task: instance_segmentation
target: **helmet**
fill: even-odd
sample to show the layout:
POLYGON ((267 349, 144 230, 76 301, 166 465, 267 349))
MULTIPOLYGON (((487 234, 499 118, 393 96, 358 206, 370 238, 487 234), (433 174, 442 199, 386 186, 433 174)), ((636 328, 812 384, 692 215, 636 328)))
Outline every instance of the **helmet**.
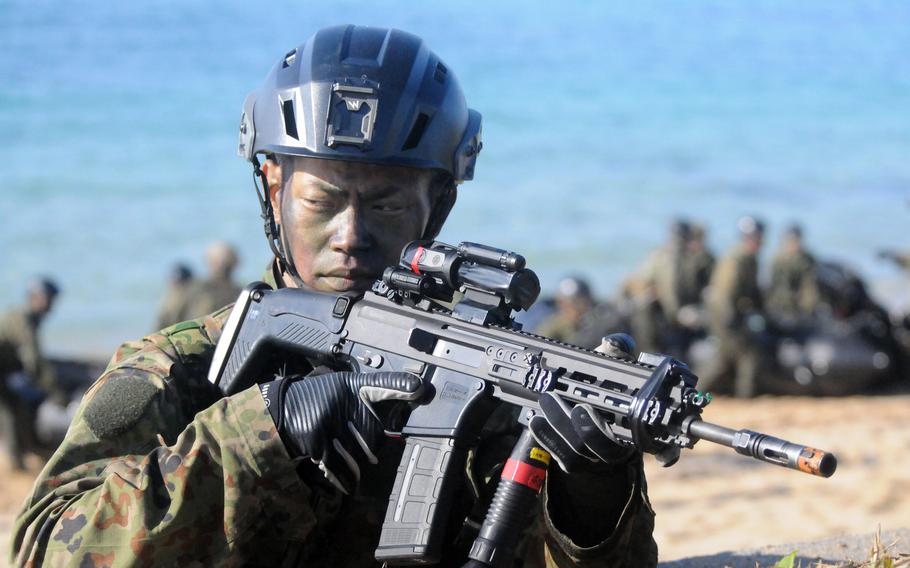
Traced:
POLYGON ((747 237, 762 236, 764 232, 765 228, 764 222, 753 216, 744 216, 739 219, 737 223, 737 228, 742 236, 747 237))
POLYGON ((481 148, 481 115, 468 108, 456 77, 419 37, 397 30, 347 25, 321 29, 304 44, 288 52, 273 68, 262 87, 247 97, 242 111, 238 154, 252 163, 257 154, 280 154, 442 170, 449 173, 456 182, 472 179, 476 157, 481 148))
POLYGON ((60 294, 60 286, 52 279, 44 275, 33 278, 28 285, 28 294, 40 294, 46 296, 52 300, 60 294))
POLYGON ((260 154, 277 154, 411 167, 445 172, 450 179, 449 186, 434 206, 423 237, 429 239, 436 237, 456 199, 455 184, 473 178, 475 161, 481 149, 481 114, 468 108, 456 77, 419 37, 397 30, 348 25, 321 29, 304 44, 288 52, 272 69, 261 88, 246 97, 241 116, 238 155, 253 163, 256 186, 270 247, 299 285, 303 285, 276 224, 267 191, 268 184, 257 160, 260 154))
POLYGON ((178 284, 187 284, 193 277, 192 269, 184 263, 177 263, 172 268, 170 274, 170 282, 178 284))
POLYGON ((671 245, 677 248, 682 247, 688 242, 691 236, 692 228, 690 223, 686 220, 681 218, 677 218, 670 223, 669 234, 671 245))
POLYGON ((801 239, 803 236, 803 230, 802 226, 798 223, 793 223, 787 227, 784 233, 785 237, 790 237, 796 239, 801 239))
POLYGON ((238 263, 238 258, 237 253, 233 246, 225 241, 217 241, 208 246, 205 252, 205 259, 212 273, 220 275, 228 274, 235 268, 238 263))
POLYGON ((586 280, 578 276, 566 276, 558 284, 556 294, 557 298, 572 300, 578 300, 587 301, 593 298, 590 286, 586 280))

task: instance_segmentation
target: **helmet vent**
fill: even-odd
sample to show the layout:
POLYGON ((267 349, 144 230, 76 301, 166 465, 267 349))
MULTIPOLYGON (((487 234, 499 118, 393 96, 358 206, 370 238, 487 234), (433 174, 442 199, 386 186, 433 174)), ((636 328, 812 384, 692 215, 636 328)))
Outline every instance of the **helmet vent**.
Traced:
POLYGON ((292 65, 293 65, 296 59, 297 49, 295 48, 286 54, 282 64, 282 68, 287 68, 292 65))
POLYGON ((284 121, 285 131, 287 135, 295 139, 299 139, 294 109, 293 99, 290 99, 282 101, 282 112, 284 121))
POLYGON ((422 112, 418 116, 401 150, 408 150, 417 147, 425 131, 429 121, 430 116, 422 112))
POLYGON ((434 78, 438 83, 444 83, 447 75, 447 69, 443 63, 438 62, 435 69, 434 78))

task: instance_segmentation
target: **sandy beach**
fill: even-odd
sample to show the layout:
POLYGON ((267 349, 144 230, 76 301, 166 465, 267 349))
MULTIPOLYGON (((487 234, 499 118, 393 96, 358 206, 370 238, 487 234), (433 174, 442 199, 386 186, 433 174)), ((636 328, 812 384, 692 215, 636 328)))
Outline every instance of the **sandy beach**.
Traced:
MULTIPOLYGON (((832 451, 839 457, 839 468, 831 479, 822 479, 747 459, 725 448, 705 443, 684 454, 677 465, 665 469, 649 458, 647 467, 651 500, 657 515, 656 536, 663 562, 733 550, 750 549, 857 534, 910 527, 910 395, 882 397, 852 397, 836 399, 768 398, 747 401, 719 398, 705 411, 705 419, 733 427, 746 427, 832 451)), ((13 518, 40 467, 37 460, 30 462, 30 474, 11 473, 5 463, 0 463, 4 491, 0 492, 0 553, 5 559, 13 518)), ((910 553, 910 542, 899 542, 895 549, 910 553)))
MULTIPOLYGON (((816 399, 765 397, 750 401, 717 398, 705 411, 704 418, 730 427, 749 428, 834 452, 840 461, 834 477, 823 479, 748 459, 720 446, 701 442, 672 468, 662 468, 651 459, 648 464, 649 493, 657 516, 656 536, 662 561, 732 550, 834 537, 844 535, 910 527, 910 395, 816 399)), ((898 545, 910 552, 910 541, 898 545)))

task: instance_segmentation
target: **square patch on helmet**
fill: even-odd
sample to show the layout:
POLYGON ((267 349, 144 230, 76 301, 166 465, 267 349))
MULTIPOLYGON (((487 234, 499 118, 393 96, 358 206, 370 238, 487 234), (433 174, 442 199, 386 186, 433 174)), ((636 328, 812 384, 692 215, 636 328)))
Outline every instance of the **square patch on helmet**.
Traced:
POLYGON ((326 144, 330 147, 334 148, 341 144, 353 145, 365 149, 369 147, 372 137, 378 106, 378 88, 368 85, 358 86, 335 82, 332 87, 332 98, 328 111, 326 134, 326 144))

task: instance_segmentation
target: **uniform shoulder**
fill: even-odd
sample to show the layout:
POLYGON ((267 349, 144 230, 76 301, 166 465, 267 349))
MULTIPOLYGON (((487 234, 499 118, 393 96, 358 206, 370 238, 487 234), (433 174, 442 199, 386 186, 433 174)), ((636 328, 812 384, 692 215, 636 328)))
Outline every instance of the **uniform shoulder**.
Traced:
POLYGON ((154 352, 161 352, 166 356, 180 361, 190 358, 204 356, 212 351, 220 336, 225 323, 233 305, 228 305, 208 315, 174 324, 159 331, 146 336, 138 341, 129 341, 120 346, 108 365, 109 370, 142 352, 145 357, 151 357, 154 352))
POLYGON ((124 343, 115 354, 105 371, 86 394, 82 417, 94 436, 102 439, 117 436, 135 426, 150 407, 174 407, 167 411, 181 413, 182 419, 187 419, 217 398, 206 378, 215 347, 231 308, 226 307, 204 317, 178 323, 151 334, 138 341, 124 343))

